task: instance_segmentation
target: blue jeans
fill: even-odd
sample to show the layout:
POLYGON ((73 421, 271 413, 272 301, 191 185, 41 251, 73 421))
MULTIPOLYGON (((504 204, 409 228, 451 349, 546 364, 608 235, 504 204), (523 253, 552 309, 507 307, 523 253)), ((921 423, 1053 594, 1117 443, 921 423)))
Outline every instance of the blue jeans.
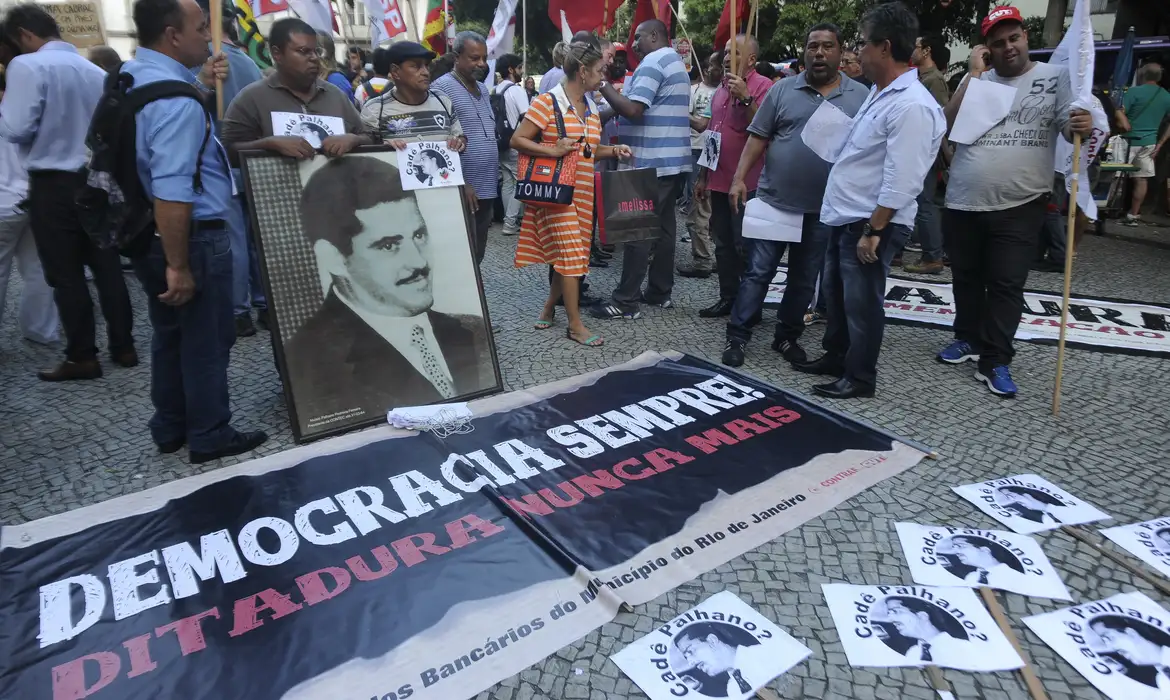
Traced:
POLYGON ((938 181, 938 169, 936 165, 931 167, 926 177, 923 189, 917 198, 918 208, 915 222, 918 240, 922 248, 921 262, 940 262, 943 258, 943 238, 941 229, 939 208, 935 201, 938 181))
POLYGON ((159 444, 186 439, 191 451, 213 451, 222 447, 235 434, 229 424, 231 419, 227 374, 230 351, 235 339, 232 299, 233 275, 231 242, 226 230, 196 231, 193 226, 188 247, 189 265, 195 284, 195 296, 185 304, 177 307, 162 303, 157 296, 167 291, 166 263, 160 239, 156 237, 147 255, 134 261, 135 271, 147 295, 149 316, 153 330, 151 346, 151 397, 155 412, 148 424, 154 441, 159 444))
POLYGON ((886 279, 895 253, 903 248, 909 237, 910 228, 890 223, 886 238, 878 245, 878 262, 864 264, 858 259, 856 248, 862 234, 863 222, 859 221, 849 225, 833 227, 830 234, 824 269, 823 289, 828 313, 827 326, 822 345, 830 356, 842 359, 846 378, 858 386, 872 387, 876 385, 877 363, 883 337, 885 321, 884 310, 886 279))
POLYGON ((798 340, 804 329, 804 316, 814 296, 817 281, 824 263, 830 228, 820 223, 818 213, 804 214, 801 243, 791 243, 753 239, 743 239, 749 260, 726 329, 727 338, 747 342, 751 340, 750 320, 762 307, 768 288, 774 277, 777 267, 787 247, 789 255, 786 288, 778 311, 774 338, 778 340, 798 340))
POLYGON ((694 187, 700 173, 701 169, 697 164, 702 152, 702 149, 692 149, 692 168, 687 177, 684 188, 679 200, 679 206, 686 216, 690 214, 691 207, 694 200, 693 195, 694 187))
MULTIPOLYGON (((250 234, 251 224, 242 191, 240 195, 232 198, 226 218, 232 249, 233 276, 232 297, 234 314, 241 315, 250 312, 251 308, 266 308, 258 257, 250 234)), ((236 182, 242 184, 242 175, 239 169, 232 170, 236 182)))

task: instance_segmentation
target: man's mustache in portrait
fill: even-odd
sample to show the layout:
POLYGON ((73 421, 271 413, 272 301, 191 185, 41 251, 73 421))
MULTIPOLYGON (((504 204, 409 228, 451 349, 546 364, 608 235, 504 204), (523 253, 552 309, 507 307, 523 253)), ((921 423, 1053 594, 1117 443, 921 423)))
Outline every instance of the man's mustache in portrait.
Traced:
POLYGON ((429 278, 431 270, 428 266, 420 268, 416 268, 408 277, 396 281, 396 285, 404 285, 429 278))

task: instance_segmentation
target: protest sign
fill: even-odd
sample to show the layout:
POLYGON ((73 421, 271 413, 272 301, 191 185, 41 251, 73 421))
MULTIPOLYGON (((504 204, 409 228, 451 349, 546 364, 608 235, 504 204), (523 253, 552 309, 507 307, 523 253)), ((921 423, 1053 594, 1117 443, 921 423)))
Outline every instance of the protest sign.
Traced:
POLYGON ((54 17, 58 25, 62 40, 72 44, 84 53, 87 48, 107 44, 100 4, 94 2, 53 2, 40 5, 54 17))
POLYGON ((1100 532, 1136 557, 1140 559, 1166 577, 1170 579, 1170 516, 1153 520, 1105 529, 1100 532))
POLYGON ((1064 525, 1073 525, 1107 519, 1111 516, 1080 500, 1038 475, 1025 474, 956 487, 952 489, 982 511, 1019 533, 1028 534, 1058 528, 1064 525))

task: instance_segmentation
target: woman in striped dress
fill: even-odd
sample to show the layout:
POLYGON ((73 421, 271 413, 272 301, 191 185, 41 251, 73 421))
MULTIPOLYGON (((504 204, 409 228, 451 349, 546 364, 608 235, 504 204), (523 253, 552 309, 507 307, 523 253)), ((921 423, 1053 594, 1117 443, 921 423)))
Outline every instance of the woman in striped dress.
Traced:
POLYGON ((579 309, 580 280, 587 273, 593 222, 594 194, 594 158, 630 159, 629 146, 600 146, 601 124, 597 108, 587 94, 599 88, 603 77, 600 51, 590 43, 576 42, 570 45, 564 64, 565 78, 559 85, 534 100, 510 141, 512 147, 527 155, 561 157, 575 150, 579 155, 573 203, 565 206, 527 205, 522 224, 515 259, 516 267, 538 264, 553 265, 554 273, 549 296, 535 328, 546 329, 553 325, 557 299, 563 297, 568 323, 567 338, 594 348, 603 344, 602 338, 590 333, 583 323, 579 309), (554 99, 560 107, 567 137, 560 139, 553 104, 554 99))

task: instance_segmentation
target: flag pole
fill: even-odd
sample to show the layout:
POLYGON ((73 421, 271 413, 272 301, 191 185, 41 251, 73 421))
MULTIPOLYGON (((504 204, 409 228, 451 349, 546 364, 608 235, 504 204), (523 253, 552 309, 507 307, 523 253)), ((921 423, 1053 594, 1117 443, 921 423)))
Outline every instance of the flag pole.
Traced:
POLYGON ((729 45, 730 55, 729 65, 733 73, 737 70, 738 66, 736 59, 736 53, 737 39, 739 32, 739 27, 737 19, 737 6, 740 0, 730 0, 731 4, 730 13, 730 28, 731 28, 729 45))
POLYGON ((522 28, 522 69, 525 76, 527 76, 527 0, 522 0, 522 17, 523 21, 522 28))
POLYGON ((758 4, 757 0, 753 0, 749 6, 747 26, 745 33, 745 51, 742 57, 744 65, 739 67, 738 75, 742 76, 746 76, 751 67, 747 66, 748 55, 747 50, 748 45, 747 42, 752 36, 754 31, 758 31, 758 27, 753 26, 756 18, 756 12, 758 4))
POLYGON ((1003 634, 1009 641, 1024 664, 1019 670, 1024 679, 1027 688, 1033 700, 1049 700, 1045 690, 1030 661, 1025 655, 1016 636, 1013 631, 1004 611, 994 592, 990 587, 984 585, 979 587, 979 592, 991 615, 1003 634))
MULTIPOLYGON (((223 37, 222 6, 222 0, 211 0, 209 4, 212 40, 214 47, 214 56, 219 57, 223 52, 222 41, 223 37)), ((217 119, 222 121, 224 114, 223 80, 217 76, 215 80, 216 90, 216 103, 217 119)))
POLYGON ((1072 167, 1070 175, 1072 179, 1069 197, 1062 307, 1054 390, 1052 404, 1052 414, 1057 417, 1060 412, 1062 378, 1066 344, 1066 340, 1074 249, 1081 148, 1083 139, 1080 134, 1074 134, 1072 167))

